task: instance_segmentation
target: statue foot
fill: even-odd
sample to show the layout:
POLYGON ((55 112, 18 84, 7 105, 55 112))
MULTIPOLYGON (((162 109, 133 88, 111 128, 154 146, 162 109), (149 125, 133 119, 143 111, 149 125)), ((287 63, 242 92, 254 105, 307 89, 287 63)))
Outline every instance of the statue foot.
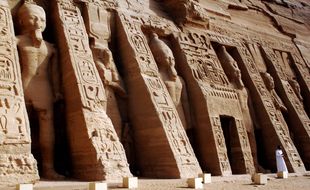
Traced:
POLYGON ((57 180, 61 180, 65 179, 65 176, 59 174, 52 169, 50 169, 43 172, 43 177, 47 179, 57 180))

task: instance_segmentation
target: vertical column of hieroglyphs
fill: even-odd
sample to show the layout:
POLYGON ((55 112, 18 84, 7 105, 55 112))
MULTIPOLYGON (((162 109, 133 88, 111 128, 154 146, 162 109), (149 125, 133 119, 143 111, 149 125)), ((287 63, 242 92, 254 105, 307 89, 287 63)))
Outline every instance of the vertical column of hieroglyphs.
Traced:
MULTIPOLYGON (((202 111, 208 109, 207 103, 208 97, 213 91, 215 95, 218 91, 219 94, 221 90, 217 91, 209 85, 213 83, 222 86, 228 86, 228 80, 223 70, 218 62, 215 62, 216 56, 210 53, 211 44, 207 40, 206 35, 187 32, 189 33, 182 33, 179 40, 180 46, 194 78, 200 90, 200 92, 204 101, 199 104, 205 108, 201 108, 201 112, 196 113, 204 115, 204 117, 200 117, 197 127, 199 132, 198 136, 200 142, 200 146, 203 150, 200 151, 201 156, 200 160, 203 168, 209 168, 211 172, 218 175, 227 174, 231 174, 231 169, 227 154, 224 136, 221 126, 220 119, 218 116, 209 116, 209 114, 202 111), (210 126, 206 126, 209 122, 210 126), (208 145, 208 148, 203 148, 208 145)), ((190 96, 197 97, 195 94, 190 96)), ((196 87, 189 87, 193 89, 196 87)))
POLYGON ((247 132, 242 120, 236 119, 236 126, 240 142, 243 155, 243 157, 245 164, 247 172, 248 173, 254 173, 255 171, 253 159, 251 152, 251 149, 247 132))
MULTIPOLYGON (((299 83, 300 81, 300 86, 302 90, 305 105, 308 105, 307 108, 309 112, 310 106, 310 68, 310 63, 308 60, 309 64, 306 63, 306 58, 303 59, 303 58, 300 54, 296 48, 293 49, 295 49, 292 53, 293 63, 295 64, 297 76, 298 74, 300 78, 299 83)), ((310 48, 308 48, 309 50, 310 52, 310 48)), ((309 123, 308 125, 310 125, 309 123)), ((308 114, 309 116, 309 113, 308 114)))
POLYGON ((296 149, 289 135, 289 131, 281 112, 277 111, 269 93, 256 67, 253 59, 248 49, 244 44, 239 44, 238 51, 243 61, 244 65, 243 65, 247 72, 254 86, 256 97, 259 98, 259 102, 264 109, 260 110, 260 114, 264 116, 265 120, 261 124, 265 140, 270 145, 266 152, 267 159, 269 163, 274 163, 274 150, 278 144, 275 143, 281 143, 283 147, 289 161, 288 163, 288 167, 290 171, 301 172, 305 171, 304 166, 296 149), (279 139, 275 139, 276 136, 279 139), (269 140, 274 139, 276 140, 269 140))
MULTIPOLYGON (((296 48, 293 49, 295 50, 291 52, 291 53, 293 60, 294 65, 296 68, 296 72, 298 76, 299 74, 301 87, 304 95, 305 103, 310 102, 310 73, 309 66, 307 66, 306 59, 305 57, 303 60, 303 58, 296 48)), ((310 49, 309 47, 308 49, 310 49)), ((308 108, 309 110, 309 107, 308 108)))
MULTIPOLYGON (((293 132, 296 145, 303 160, 306 165, 310 165, 310 148, 308 145, 310 141, 310 121, 308 116, 304 109, 303 103, 301 102, 302 100, 298 97, 296 93, 299 93, 299 97, 301 92, 294 92, 292 84, 296 86, 297 81, 289 76, 285 72, 284 67, 286 66, 286 69, 290 69, 291 65, 284 65, 283 59, 276 54, 272 48, 264 47, 263 48, 266 55, 270 60, 273 67, 276 72, 276 77, 279 81, 281 91, 284 97, 283 100, 285 102, 290 119, 294 122, 292 127, 289 129, 293 132), (294 80, 295 83, 289 82, 294 80)), ((298 87, 299 89, 299 84, 298 87)))
POLYGON ((72 1, 58 0, 55 5, 56 10, 55 18, 60 49, 62 62, 63 83, 67 108, 67 124, 73 163, 73 170, 75 177, 83 179, 90 179, 94 180, 105 179, 116 179, 125 176, 131 175, 128 166, 124 150, 117 136, 110 119, 106 114, 104 110, 104 105, 106 102, 105 91, 96 69, 88 42, 88 38, 81 14, 79 10, 72 1))
POLYGON ((306 53, 309 52, 310 52, 310 46, 302 43, 300 42, 302 44, 298 44, 299 52, 294 46, 294 51, 292 51, 292 57, 296 67, 296 71, 300 77, 300 80, 299 80, 303 95, 304 100, 304 104, 307 105, 307 111, 309 116, 310 112, 310 68, 310 53, 306 53))
MULTIPOLYGON (((299 83, 300 81, 300 86, 304 95, 303 97, 304 99, 304 105, 308 105, 307 109, 310 109, 310 104, 307 103, 310 102, 310 71, 307 66, 305 62, 296 48, 295 47, 295 51, 292 52, 293 63, 295 64, 296 70, 296 71, 300 77, 299 83)), ((310 127, 310 124, 308 119, 307 121, 303 121, 304 125, 307 126, 307 131, 310 127)), ((308 160, 310 160, 309 158, 308 160)))
MULTIPOLYGON (((215 146, 217 150, 217 154, 216 155, 218 158, 220 166, 221 172, 221 173, 225 174, 227 173, 231 173, 231 167, 229 162, 227 153, 226 149, 225 140, 221 126, 220 119, 219 117, 211 117, 211 128, 212 128, 215 140, 215 146)), ((212 162, 211 164, 213 164, 212 162)), ((211 172, 213 172, 212 170, 211 172)))
POLYGON ((129 100, 134 93, 135 98, 134 107, 130 109, 133 115, 134 128, 137 147, 139 151, 140 167, 144 175, 160 177, 185 177, 196 176, 201 170, 197 160, 185 132, 180 119, 165 85, 158 75, 158 70, 154 59, 148 46, 147 41, 141 29, 141 20, 137 17, 132 17, 123 13, 119 13, 119 20, 118 27, 119 39, 122 43, 122 51, 127 51, 122 53, 122 58, 127 71, 125 72, 130 73, 127 80, 129 87, 129 100))
POLYGON ((298 71, 298 73, 301 77, 301 81, 303 85, 301 86, 303 89, 305 96, 304 98, 309 100, 308 101, 310 102, 310 76, 309 65, 308 67, 298 51, 297 51, 295 47, 295 51, 292 52, 292 57, 296 67, 296 71, 298 71))
POLYGON ((18 58, 12 19, 9 6, 8 6, 7 1, 0 1, 0 153, 0 184, 10 184, 27 182, 31 182, 39 178, 37 168, 36 162, 31 153, 31 143, 29 123, 26 111, 21 80, 20 68, 18 58))

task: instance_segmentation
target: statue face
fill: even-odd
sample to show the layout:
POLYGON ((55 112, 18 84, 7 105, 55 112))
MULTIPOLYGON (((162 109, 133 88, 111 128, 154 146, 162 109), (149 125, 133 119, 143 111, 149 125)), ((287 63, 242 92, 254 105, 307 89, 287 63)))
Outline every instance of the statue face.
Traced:
POLYGON ((23 9, 19 16, 19 19, 23 30, 32 31, 40 30, 42 33, 45 29, 46 25, 46 18, 44 10, 40 7, 36 5, 25 5, 28 7, 24 7, 20 8, 23 9))
POLYGON ((239 69, 237 67, 234 71, 234 74, 237 79, 241 79, 241 73, 239 69))
POLYGON ((269 73, 265 73, 264 78, 265 76, 266 85, 267 89, 271 90, 274 89, 274 82, 273 78, 269 73))
POLYGON ((158 38, 158 35, 154 32, 153 31, 150 35, 151 38, 158 38))

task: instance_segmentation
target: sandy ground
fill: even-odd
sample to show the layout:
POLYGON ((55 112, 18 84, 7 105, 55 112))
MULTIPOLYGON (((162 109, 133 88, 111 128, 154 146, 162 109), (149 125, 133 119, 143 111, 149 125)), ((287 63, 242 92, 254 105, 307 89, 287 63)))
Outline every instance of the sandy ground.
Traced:
MULTIPOLYGON (((278 179, 275 174, 268 174, 268 183, 265 185, 256 185, 252 183, 250 175, 236 175, 225 177, 212 177, 212 184, 204 184, 204 189, 211 190, 247 190, 251 189, 258 190, 310 190, 310 174, 300 175, 290 174, 288 179, 278 179)), ((163 179, 139 179, 139 190, 170 190, 177 189, 182 190, 191 189, 187 187, 186 180, 178 179, 173 179, 169 180, 163 179)), ((35 184, 34 190, 88 190, 88 182, 84 182, 66 181, 62 182, 48 181, 43 180, 35 184)), ((115 190, 124 190, 121 183, 108 183, 108 189, 115 190)), ((0 190, 15 190, 15 187, 6 187, 4 188, 0 188, 0 190)))

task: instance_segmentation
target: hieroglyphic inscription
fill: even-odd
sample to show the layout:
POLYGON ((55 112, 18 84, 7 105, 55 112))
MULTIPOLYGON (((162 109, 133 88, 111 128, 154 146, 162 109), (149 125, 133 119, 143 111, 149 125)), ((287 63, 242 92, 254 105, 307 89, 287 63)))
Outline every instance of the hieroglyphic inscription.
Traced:
MULTIPOLYGON (((275 132, 283 146, 294 171, 303 171, 304 167, 302 162, 296 149, 289 135, 288 128, 282 115, 278 110, 277 112, 269 93, 267 93, 267 90, 263 82, 257 69, 251 69, 253 66, 253 60, 249 62, 252 58, 250 53, 246 46, 242 43, 238 48, 238 52, 239 52, 243 60, 244 65, 250 74, 250 76, 253 81, 256 88, 260 94, 260 97, 267 112, 268 112, 269 118, 275 130, 275 132)), ((271 58, 274 59, 276 58, 271 58)))
POLYGON ((218 97, 226 99, 229 99, 238 100, 238 96, 236 90, 230 88, 219 86, 214 86, 213 85, 212 90, 206 90, 208 89, 206 85, 202 85, 204 90, 203 92, 205 96, 211 96, 218 97))
MULTIPOLYGON (((221 98, 228 100, 238 100, 238 95, 234 89, 229 88, 229 82, 227 77, 218 59, 216 54, 211 45, 210 38, 207 34, 201 32, 197 32, 193 33, 189 32, 187 33, 183 33, 180 35, 179 42, 182 50, 192 71, 192 74, 199 85, 204 96, 207 100, 212 97, 221 98)), ((219 166, 222 174, 227 174, 231 173, 231 169, 227 155, 225 141, 221 127, 220 120, 217 116, 210 118, 212 125, 212 133, 216 146, 217 154, 220 164, 219 166)))
MULTIPOLYGON (((310 133, 310 128, 308 128, 309 118, 307 114, 304 109, 303 105, 301 101, 298 97, 296 93, 297 92, 294 92, 293 88, 289 82, 289 81, 296 80, 292 78, 296 78, 295 74, 292 70, 291 66, 286 63, 285 62, 284 58, 282 58, 282 54, 284 54, 288 56, 286 52, 283 52, 266 47, 261 48, 263 49, 266 55, 270 60, 274 67, 281 80, 281 83, 286 95, 291 103, 294 109, 295 110, 288 110, 292 112, 292 111, 296 112, 299 118, 298 118, 302 123, 308 134, 309 137, 310 133)), ((287 59, 290 57, 285 58, 287 59)))
POLYGON ((99 82, 100 80, 98 73, 94 64, 92 54, 88 44, 88 38, 84 24, 79 11, 76 7, 67 8, 69 7, 62 5, 60 10, 60 14, 65 25, 63 25, 66 37, 68 40, 68 44, 70 51, 71 49, 70 58, 72 59, 75 75, 78 78, 80 91, 82 96, 82 103, 84 107, 92 111, 101 111, 103 103, 107 100, 104 94, 104 89, 102 83, 99 82))
MULTIPOLYGON (((310 138, 310 130, 309 125, 310 121, 308 116, 305 110, 302 102, 303 98, 300 93, 300 87, 296 79, 296 75, 295 71, 292 67, 294 63, 292 62, 290 54, 286 52, 278 50, 275 50, 269 47, 262 47, 263 50, 269 60, 270 64, 276 71, 274 75, 279 78, 280 91, 282 91, 282 95, 288 111, 288 115, 291 121, 294 121, 294 125, 290 126, 290 130, 294 136, 295 142, 297 142, 296 145, 304 162, 306 166, 309 165, 309 157, 307 153, 308 152, 307 148, 308 142, 310 138), (275 59, 270 60, 271 56, 275 59)), ((284 136, 285 142, 289 142, 289 140, 285 138, 285 134, 284 136)), ((292 157, 297 157, 294 153, 292 157)), ((279 134, 284 134, 283 132, 279 134)))
POLYGON ((141 29, 142 22, 139 18, 119 13, 119 16, 123 25, 130 44, 134 51, 139 70, 143 77, 144 82, 150 93, 152 101, 155 106, 165 132, 169 143, 175 158, 177 159, 177 164, 179 168, 181 176, 194 174, 201 171, 194 153, 185 132, 173 102, 162 80, 160 79, 158 69, 155 61, 152 55, 145 37, 141 29))
POLYGON ((0 144, 24 144, 22 143, 30 144, 30 134, 29 127, 28 118, 26 114, 21 81, 20 69, 18 61, 17 53, 16 44, 14 40, 14 33, 12 20, 10 11, 5 1, 0 3, 0 73, 0 144))
POLYGON ((13 154, 1 154, 0 157, 0 173, 1 175, 0 180, 4 173, 5 174, 7 175, 10 174, 18 175, 23 174, 36 174, 34 173, 37 169, 36 162, 34 162, 34 157, 30 154, 19 155, 13 154))
POLYGON ((221 125, 220 118, 218 117, 212 117, 211 119, 214 137, 218 153, 218 156, 220 164, 221 169, 223 173, 227 172, 231 173, 231 169, 228 157, 227 152, 224 135, 222 130, 221 125))
POLYGON ((151 56, 151 52, 147 44, 148 44, 146 40, 141 34, 142 32, 140 28, 141 26, 141 21, 139 18, 135 17, 126 17, 125 15, 121 14, 120 13, 120 17, 126 29, 125 33, 127 34, 129 40, 132 47, 135 47, 135 54, 138 60, 139 66, 140 71, 141 69, 141 73, 151 76, 157 76, 158 70, 156 64, 152 64, 152 61, 154 61, 151 56))
POLYGON ((300 54, 299 54, 296 49, 295 51, 291 53, 294 65, 295 65, 296 69, 301 77, 300 77, 301 79, 299 80, 303 80, 307 88, 303 89, 304 91, 305 96, 304 94, 305 99, 308 99, 309 102, 310 92, 310 68, 305 62, 302 58, 300 54))
POLYGON ((253 159, 251 152, 251 150, 249 140, 246 129, 242 121, 243 120, 235 119, 236 125, 236 129, 237 129, 240 142, 240 144, 242 151, 244 160, 247 173, 254 173, 255 171, 253 159))
MULTIPOLYGON (((273 126, 276 130, 277 135, 283 144, 295 171, 303 171, 304 167, 298 153, 289 136, 288 128, 283 117, 281 113, 277 112, 271 99, 270 100, 270 95, 264 84, 253 59, 249 51, 242 42, 240 43, 233 39, 222 35, 212 34, 210 33, 209 35, 212 41, 215 41, 226 45, 233 46, 237 46, 240 54, 242 58, 248 72, 253 81, 267 111, 273 126)), ((270 58, 273 60, 277 60, 275 56, 270 58)), ((270 42, 272 41, 268 41, 268 43, 270 42)))
POLYGON ((7 1, 1 1, 0 4, 0 146, 3 151, 0 156, 0 180, 2 184, 9 183, 13 184, 34 181, 38 179, 38 171, 35 159, 31 154, 30 145, 31 140, 30 135, 29 121, 27 116, 23 94, 21 78, 21 73, 19 63, 17 50, 15 41, 15 37, 10 9, 8 5, 7 1))
POLYGON ((114 8, 118 7, 118 4, 116 0, 76 0, 76 2, 92 3, 93 4, 96 6, 103 8, 112 8, 116 9, 114 8))
MULTIPOLYGON (((80 94, 83 107, 81 109, 84 120, 86 126, 80 126, 87 128, 88 134, 91 140, 96 152, 93 156, 98 157, 98 161, 102 163, 101 167, 104 172, 102 178, 110 179, 126 175, 131 175, 128 166, 124 150, 118 138, 111 121, 106 114, 104 110, 104 104, 106 100, 104 88, 102 84, 92 56, 92 53, 89 46, 87 33, 79 9, 70 1, 58 1, 57 6, 62 25, 61 25, 67 44, 61 48, 68 49, 67 57, 62 59, 69 60, 62 64, 66 64, 71 64, 78 87, 78 92, 74 93, 80 94)), ((68 128, 74 128, 79 127, 69 123, 68 128)), ((72 91, 72 89, 65 89, 65 94, 69 94, 66 91, 72 91)), ((83 167, 79 166, 81 171, 74 171, 77 172, 83 172, 83 167)), ((67 98, 65 99, 71 99, 71 92, 67 98)), ((63 68, 70 68, 69 66, 63 65, 63 68)), ((79 120, 81 118, 75 118, 79 120)), ((98 168, 92 168, 95 170, 98 168)), ((74 142, 72 142, 74 147, 74 142)))
POLYGON ((188 139, 185 132, 182 127, 182 124, 176 111, 172 105, 173 103, 170 97, 169 99, 169 94, 164 87, 162 82, 159 78, 149 77, 145 77, 145 83, 149 88, 153 96, 152 97, 157 106, 158 111, 164 127, 167 134, 167 138, 171 140, 172 144, 172 147, 174 150, 177 161, 182 164, 183 169, 186 171, 195 172, 196 168, 197 160, 193 155, 193 151, 191 147, 188 139))
POLYGON ((264 51, 267 57, 267 59, 269 59, 274 65, 277 71, 280 78, 280 79, 285 80, 286 80, 286 77, 285 72, 281 66, 281 65, 278 55, 277 57, 277 53, 276 55, 271 48, 267 48, 263 46, 263 48, 262 48, 264 51))
POLYGON ((219 62, 208 38, 205 34, 201 33, 193 33, 187 32, 189 33, 182 33, 180 36, 180 43, 181 47, 185 54, 188 60, 189 66, 191 67, 192 73, 195 78, 198 82, 213 84, 218 84, 224 86, 228 86, 229 82, 220 63, 219 62))
POLYGON ((109 117, 105 114, 97 114, 91 113, 86 115, 86 119, 89 129, 89 134, 97 151, 97 155, 100 160, 104 165, 106 174, 108 178, 116 178, 122 175, 130 175, 128 168, 128 164, 126 158, 125 152, 122 145, 119 141, 118 137, 114 129, 110 127, 98 127, 98 122, 103 126, 113 126, 109 117), (115 170, 116 167, 119 171, 115 170))

